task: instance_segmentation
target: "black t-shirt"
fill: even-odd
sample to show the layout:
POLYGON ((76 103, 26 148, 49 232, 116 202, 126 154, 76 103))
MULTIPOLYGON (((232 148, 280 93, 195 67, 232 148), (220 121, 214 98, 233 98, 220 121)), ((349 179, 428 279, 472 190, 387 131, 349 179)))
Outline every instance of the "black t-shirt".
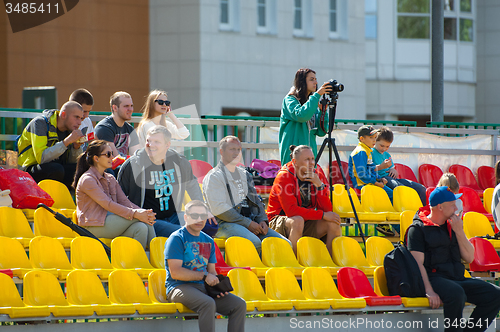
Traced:
MULTIPOLYGON (((408 231, 408 235, 407 244, 408 250, 411 251, 425 252, 425 243, 423 231, 420 227, 411 227, 408 231)), ((447 233, 448 233, 447 222, 442 225, 437 227, 439 227, 447 233)))
POLYGON ((250 217, 251 215, 251 210, 249 206, 247 198, 245 194, 244 185, 247 184, 242 181, 239 173, 236 169, 235 172, 230 172, 231 175, 233 179, 236 183, 237 189, 237 193, 240 203, 241 208, 242 206, 241 213, 242 215, 246 217, 250 217))
POLYGON ((122 156, 127 156, 129 147, 133 146, 138 144, 138 138, 136 133, 133 127, 129 123, 125 122, 123 126, 119 127, 115 122, 111 115, 102 120, 96 125, 95 130, 95 134, 97 138, 103 140, 114 143, 115 147, 122 156))
POLYGON ((170 169, 164 169, 163 165, 154 165, 154 164, 145 169, 145 175, 146 181, 145 198, 143 208, 148 209, 152 209, 156 214, 156 219, 165 219, 170 217, 176 213, 176 208, 172 197, 173 187, 172 185, 179 181, 174 168, 170 169))
POLYGON ((302 181, 298 178, 299 189, 302 203, 301 207, 308 208, 311 204, 311 182, 306 181, 302 181))

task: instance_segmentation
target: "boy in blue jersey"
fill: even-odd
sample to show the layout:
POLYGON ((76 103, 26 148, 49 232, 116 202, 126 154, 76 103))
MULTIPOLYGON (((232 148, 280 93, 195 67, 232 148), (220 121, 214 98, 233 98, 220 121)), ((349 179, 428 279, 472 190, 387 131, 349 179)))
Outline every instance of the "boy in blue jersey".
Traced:
MULTIPOLYGON (((377 172, 381 165, 376 165, 372 159, 372 149, 375 145, 378 131, 373 126, 365 125, 358 128, 358 135, 359 143, 349 157, 349 161, 348 166, 349 174, 355 188, 360 189, 366 185, 375 185, 384 189, 392 202, 393 193, 391 189, 386 186, 387 180, 379 177, 377 172)), ((386 224, 380 224, 375 228, 380 232, 389 236, 394 236, 395 234, 391 229, 390 225, 386 224)), ((389 162, 386 162, 381 166, 386 168, 389 162)))
POLYGON ((167 299, 171 302, 181 303, 198 314, 199 327, 200 331, 215 331, 215 316, 216 312, 229 317, 228 322, 228 331, 244 331, 246 311, 246 302, 240 298, 230 293, 222 293, 215 298, 208 296, 203 283, 213 286, 219 282, 215 268, 216 259, 214 242, 212 238, 201 231, 204 227, 208 216, 208 209, 204 203, 200 201, 194 200, 185 205, 185 226, 172 233, 168 239, 165 246, 166 287, 167 299))
POLYGON ((418 194, 421 200, 423 206, 427 205, 426 200, 426 190, 424 186, 416 182, 405 179, 401 179, 392 161, 391 155, 387 152, 394 138, 392 131, 387 127, 380 127, 376 140, 375 146, 372 150, 372 157, 374 164, 378 165, 378 177, 388 180, 386 186, 393 190, 396 187, 401 185, 409 187, 415 190, 418 194))

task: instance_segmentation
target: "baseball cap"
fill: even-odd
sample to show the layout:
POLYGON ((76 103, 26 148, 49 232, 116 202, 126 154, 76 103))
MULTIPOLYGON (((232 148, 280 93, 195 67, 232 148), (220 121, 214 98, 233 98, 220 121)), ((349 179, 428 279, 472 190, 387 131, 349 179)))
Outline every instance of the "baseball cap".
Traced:
POLYGON ((373 126, 369 125, 362 125, 358 130, 358 138, 360 138, 362 136, 371 136, 378 132, 380 130, 375 129, 373 126))
POLYGON ((429 200, 430 206, 433 207, 439 204, 446 202, 454 201, 462 196, 462 194, 455 194, 446 186, 440 186, 442 187, 437 187, 430 195, 429 200))

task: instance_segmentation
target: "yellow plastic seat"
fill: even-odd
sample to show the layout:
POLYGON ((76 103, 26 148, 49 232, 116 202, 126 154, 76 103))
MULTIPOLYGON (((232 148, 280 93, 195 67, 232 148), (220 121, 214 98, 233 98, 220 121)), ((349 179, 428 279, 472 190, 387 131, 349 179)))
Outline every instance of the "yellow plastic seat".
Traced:
POLYGON ((420 198, 417 192, 413 188, 405 186, 397 186, 393 191, 393 205, 395 210, 399 212, 408 211, 406 210, 417 211, 423 206, 420 198))
POLYGON ((344 267, 354 267, 364 272, 365 275, 369 276, 373 276, 373 273, 376 267, 369 264, 358 242, 352 238, 341 236, 335 238, 332 242, 333 261, 339 266, 344 267))
POLYGON ((74 269, 79 269, 91 271, 103 279, 108 279, 109 274, 114 270, 106 253, 101 243, 92 238, 82 236, 73 239, 71 243, 71 264, 74 269))
POLYGON ((55 317, 68 316, 91 316, 95 313, 93 307, 89 305, 75 305, 69 304, 65 297, 58 280, 55 276, 45 271, 34 270, 27 273, 23 283, 23 300, 26 305, 39 306, 48 305, 50 311, 55 317))
POLYGON ((54 205, 50 208, 57 209, 62 214, 68 218, 72 218, 73 213, 76 209, 75 203, 67 187, 62 183, 58 181, 54 180, 47 179, 39 182, 38 184, 40 187, 42 189, 50 195, 54 201, 54 205))
MULTIPOLYGON (((25 274, 34 269, 29 260, 25 250, 20 242, 14 239, 6 237, 0 236, 0 269, 11 269, 14 276, 20 278, 24 278, 25 274)), ((57 276, 57 271, 53 270, 56 274, 57 276)))
POLYGON ((136 311, 135 307, 131 304, 121 304, 111 303, 107 296, 100 279, 97 275, 91 272, 83 270, 75 270, 70 273, 67 278, 67 300, 70 305, 90 305, 97 315, 133 315, 136 311))
POLYGON ((0 207, 0 236, 4 236, 9 237, 15 239, 21 243, 25 248, 29 247, 29 243, 34 236, 30 226, 27 219, 24 214, 21 210, 9 207, 0 207))
MULTIPOLYGON (((262 261, 266 266, 273 267, 280 267, 285 268, 290 271, 296 276, 301 276, 304 266, 300 265, 289 243, 285 240, 281 238, 273 237, 267 237, 262 242, 262 261)), ((267 271, 266 274, 267 277, 267 271)))
MULTIPOLYGON (((464 232, 468 239, 475 237, 483 236, 487 235, 494 236, 494 231, 487 217, 479 212, 466 212, 463 218, 463 224, 464 232)), ((496 250, 500 249, 500 240, 488 239, 489 242, 493 245, 496 250)))
POLYGON ((156 303, 152 302, 146 291, 146 290, 142 281, 138 274, 133 271, 127 270, 114 270, 109 277, 109 298, 112 303, 125 304, 133 304, 140 315, 141 314, 159 314, 174 313, 178 310, 174 303, 156 303))
POLYGON ((248 313, 256 309, 260 311, 279 310, 289 310, 293 309, 293 303, 289 300, 270 300, 266 295, 257 276, 250 271, 242 269, 234 269, 228 272, 228 276, 234 289, 233 293, 246 301, 247 309, 248 313))
MULTIPOLYGON (((154 303, 170 303, 166 297, 166 289, 165 285, 166 277, 166 270, 165 269, 161 270, 156 270, 150 273, 148 279, 149 299, 154 303)), ((174 303, 179 313, 194 313, 194 312, 181 303, 174 303)))
POLYGON ((366 301, 362 298, 345 298, 341 296, 331 275, 330 275, 323 269, 315 267, 307 267, 302 274, 302 291, 306 299, 321 299, 328 300, 332 309, 357 308, 364 308, 366 305, 366 301))
MULTIPOLYGON (((343 184, 335 184, 334 187, 332 201, 333 212, 336 212, 342 218, 355 218, 354 213, 347 192, 343 184)), ((378 222, 387 220, 385 213, 380 213, 366 212, 362 207, 360 203, 356 193, 353 188, 349 188, 351 198, 352 198, 356 212, 360 222, 378 222)))
POLYGON ((366 241, 366 256, 368 264, 372 266, 383 266, 385 255, 394 249, 394 246, 391 241, 384 237, 370 236, 366 241))
POLYGON ((147 279, 149 273, 153 271, 154 267, 150 263, 142 246, 137 240, 126 237, 116 237, 111 244, 111 265, 116 269, 127 269, 132 270, 139 274, 141 278, 147 279))
POLYGON ((291 301, 296 310, 325 309, 330 309, 330 301, 323 299, 307 299, 302 292, 294 275, 290 270, 279 268, 271 268, 266 272, 265 285, 267 297, 273 300, 291 301))
POLYGON ((404 243, 404 238, 407 230, 410 225, 413 224, 413 219, 416 213, 416 211, 415 211, 408 210, 401 213, 400 222, 400 241, 404 243))
POLYGON ((220 248, 218 249, 223 249, 225 248, 225 244, 227 239, 223 238, 214 238, 214 239, 215 244, 220 248))
MULTIPOLYGON (((49 212, 43 208, 37 208, 34 214, 34 231, 35 236, 45 236, 55 238, 62 244, 64 248, 70 248, 71 241, 76 237, 80 236, 73 231, 67 226, 63 224, 59 221, 49 212)), ((54 211, 58 211, 57 209, 53 209, 54 211)))
MULTIPOLYGON (((381 267, 377 267, 374 273, 374 290, 377 295, 382 296, 389 296, 389 292, 387 287, 387 283, 384 266, 379 266, 381 267)), ((413 298, 407 297, 401 297, 402 303, 405 307, 429 307, 429 302, 428 298, 424 297, 417 297, 413 298)))
POLYGON ((485 209, 488 213, 492 213, 492 203, 494 188, 488 188, 484 190, 483 195, 483 204, 485 209))
POLYGON ((258 278, 263 278, 269 267, 263 264, 255 247, 251 241, 245 238, 233 236, 226 240, 225 256, 227 264, 233 267, 250 267, 252 272, 256 274, 258 278))
POLYGON ((67 279, 66 277, 73 269, 69 261, 65 251, 61 243, 55 239, 44 236, 35 236, 30 243, 29 249, 30 253, 30 260, 31 264, 34 268, 47 269, 57 269, 57 277, 61 280, 67 279))
POLYGON ((325 244, 320 240, 316 238, 310 237, 301 237, 297 243, 297 252, 298 260, 299 264, 305 267, 318 267, 327 270, 332 276, 336 276, 339 268, 333 261, 327 249, 325 244))
POLYGON ((33 221, 34 219, 34 213, 36 209, 31 209, 25 208, 27 209, 21 209, 21 211, 25 214, 26 218, 30 221, 33 221))
POLYGON ((7 274, 0 273, 0 314, 4 314, 9 315, 10 318, 37 317, 43 317, 50 316, 50 311, 48 306, 30 306, 25 304, 22 300, 14 282, 7 274))
POLYGON ((400 221, 400 212, 397 212, 392 205, 390 200, 385 190, 377 186, 373 185, 364 185, 361 190, 361 204, 364 211, 371 212, 381 212, 385 213, 388 221, 400 221))
POLYGON ((150 258, 151 264, 154 268, 161 269, 165 269, 165 260, 164 256, 165 244, 168 238, 166 237, 156 237, 151 240, 149 247, 150 251, 150 258))

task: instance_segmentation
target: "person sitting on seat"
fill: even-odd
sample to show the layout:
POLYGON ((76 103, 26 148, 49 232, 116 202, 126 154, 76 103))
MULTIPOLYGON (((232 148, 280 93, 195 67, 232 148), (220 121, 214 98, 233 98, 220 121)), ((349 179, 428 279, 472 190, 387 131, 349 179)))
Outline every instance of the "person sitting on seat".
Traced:
POLYGON ((95 140, 90 142, 85 153, 79 157, 73 185, 76 190, 76 195, 78 224, 100 238, 113 238, 119 236, 131 237, 139 241, 144 248, 148 247, 150 240, 156 236, 153 226, 155 222, 155 213, 151 210, 143 209, 133 203, 126 197, 114 176, 104 171, 112 165, 112 151, 108 142, 101 140, 95 140))
POLYGON ((31 120, 23 131, 17 143, 19 154, 18 163, 21 169, 29 173, 37 183, 45 179, 51 179, 61 182, 70 187, 74 177, 77 157, 83 152, 82 144, 77 141, 84 136, 82 132, 78 129, 83 119, 83 111, 82 107, 79 103, 72 101, 68 101, 62 106, 60 111, 56 110, 46 110, 40 115, 31 120))
POLYGON ((339 214, 332 212, 332 204, 329 198, 329 192, 326 178, 315 166, 315 160, 313 152, 310 147, 304 145, 296 146, 290 146, 292 160, 282 167, 274 181, 269 198, 267 214, 270 221, 270 227, 290 240, 295 254, 297 250, 297 242, 301 236, 308 236, 319 238, 326 236, 326 245, 331 255, 332 252, 332 240, 341 234, 339 214))
POLYGON ((268 237, 278 237, 287 239, 268 227, 268 220, 264 206, 257 194, 252 176, 242 167, 235 166, 241 161, 241 143, 236 136, 226 136, 219 142, 221 158, 220 163, 206 175, 203 181, 203 190, 207 203, 219 222, 219 227, 216 237, 223 238, 228 238, 232 236, 238 236, 251 240, 259 253, 261 250, 261 241, 268 237))

